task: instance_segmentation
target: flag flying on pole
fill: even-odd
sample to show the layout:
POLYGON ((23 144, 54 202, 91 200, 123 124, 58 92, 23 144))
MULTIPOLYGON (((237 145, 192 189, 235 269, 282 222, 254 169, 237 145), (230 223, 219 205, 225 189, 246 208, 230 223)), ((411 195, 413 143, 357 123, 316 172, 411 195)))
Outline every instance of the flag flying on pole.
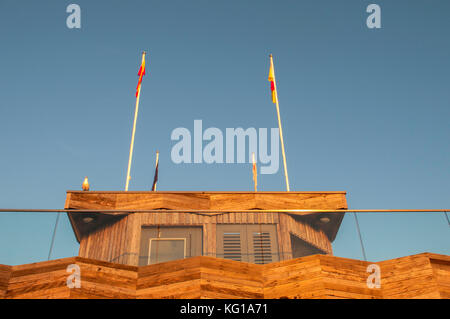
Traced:
POLYGON ((253 176, 255 192, 257 191, 257 169, 256 164, 255 155, 256 154, 252 153, 253 169, 253 176))
POLYGON ((271 88, 272 98, 273 103, 276 103, 277 99, 275 83, 274 68, 272 60, 271 60, 269 73, 268 80, 271 84, 271 88))
POLYGON ((136 98, 138 95, 140 90, 142 79, 145 74, 145 54, 143 54, 142 60, 140 68, 138 72, 139 79, 136 90, 136 98))
POLYGON ((159 160, 159 152, 157 152, 156 163, 154 178, 152 189, 152 191, 156 191, 156 186, 158 179, 159 160))
POLYGON ((276 108, 278 120, 279 133, 282 151, 283 159, 284 169, 286 184, 286 188, 289 193, 290 189, 288 175, 286 161, 286 157, 284 144, 282 127, 281 122, 279 107, 279 103, 277 93, 277 86, 275 78, 275 74, 272 54, 269 55, 270 61, 270 68, 269 73, 268 80, 271 84, 272 97, 272 101, 275 105, 276 103, 276 108))
POLYGON ((138 73, 139 77, 138 86, 137 84, 136 93, 136 103, 134 119, 130 147, 128 166, 127 172, 126 179, 125 191, 128 191, 129 182, 131 178, 130 174, 132 159, 134 145, 134 141, 136 128, 136 124, 138 115, 139 103, 140 93, 142 78, 145 74, 145 59, 146 51, 142 52, 142 60, 140 68, 138 73))

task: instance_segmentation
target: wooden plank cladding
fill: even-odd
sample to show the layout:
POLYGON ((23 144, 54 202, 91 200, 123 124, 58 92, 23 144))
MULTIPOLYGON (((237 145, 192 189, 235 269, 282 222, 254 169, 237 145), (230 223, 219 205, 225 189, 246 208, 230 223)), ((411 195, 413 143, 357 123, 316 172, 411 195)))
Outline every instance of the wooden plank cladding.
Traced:
POLYGON ((346 192, 225 192, 122 192, 111 192, 91 191, 87 192, 79 191, 68 191, 67 195, 65 209, 128 209, 133 210, 144 209, 178 209, 201 210, 205 209, 218 210, 277 209, 347 209, 347 204, 345 196, 346 192))
POLYGON ((287 214, 267 213, 247 213, 243 214, 235 213, 208 216, 189 213, 162 213, 147 213, 131 214, 113 223, 99 228, 80 240, 79 256, 94 259, 137 266, 140 249, 140 243, 142 227, 155 226, 165 227, 170 226, 196 226, 202 228, 203 256, 209 256, 216 257, 216 226, 223 224, 237 224, 242 223, 250 225, 279 224, 277 233, 281 260, 292 258, 290 238, 291 234, 303 239, 327 254, 332 254, 331 242, 322 230, 313 228, 308 224, 294 219, 287 214))
POLYGON ((0 265, 0 298, 3 298, 8 288, 8 284, 11 272, 11 268, 10 266, 0 265))
POLYGON ((450 256, 446 256, 430 254, 419 254, 386 261, 379 263, 383 275, 381 285, 387 288, 385 295, 386 298, 450 298, 450 256), (434 257, 439 256, 439 258, 434 257))
POLYGON ((426 253, 376 263, 381 267, 381 288, 369 288, 366 283, 368 275, 367 268, 370 262, 324 255, 316 255, 283 261, 264 265, 260 265, 203 256, 139 267, 111 263, 90 259, 75 257, 18 266, 10 266, 0 265, 0 298, 14 299, 27 298, 35 299, 52 298, 60 299, 65 298, 75 299, 94 298, 108 299, 113 298, 146 298, 159 299, 163 298, 194 299, 205 298, 228 299, 236 298, 267 299, 288 298, 297 299, 328 298, 375 299, 408 298, 449 298, 450 256, 426 253), (67 288, 67 279, 70 274, 67 270, 68 265, 77 265, 80 270, 80 288, 67 288))

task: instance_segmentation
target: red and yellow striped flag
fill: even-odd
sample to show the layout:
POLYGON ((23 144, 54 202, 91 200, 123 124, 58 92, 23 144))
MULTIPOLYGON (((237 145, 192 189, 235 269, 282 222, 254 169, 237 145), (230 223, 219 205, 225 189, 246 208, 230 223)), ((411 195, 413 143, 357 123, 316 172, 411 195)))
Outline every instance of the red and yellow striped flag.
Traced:
POLYGON ((136 97, 137 97, 140 91, 142 79, 145 74, 145 54, 143 54, 141 65, 138 73, 139 79, 136 90, 136 97))
POLYGON ((270 68, 269 73, 268 80, 271 84, 271 88, 272 98, 273 103, 276 103, 277 101, 276 89, 275 84, 275 80, 273 63, 272 56, 270 59, 270 68))

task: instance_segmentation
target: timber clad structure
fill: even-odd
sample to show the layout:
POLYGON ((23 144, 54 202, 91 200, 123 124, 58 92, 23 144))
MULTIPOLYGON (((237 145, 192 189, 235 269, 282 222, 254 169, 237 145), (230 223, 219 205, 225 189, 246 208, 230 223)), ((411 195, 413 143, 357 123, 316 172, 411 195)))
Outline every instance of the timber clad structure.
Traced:
POLYGON ((202 256, 139 267, 111 263, 79 257, 74 257, 19 266, 0 266, 0 298, 178 298, 227 298, 265 298, 269 299, 286 298, 296 299, 325 298, 363 298, 367 299, 392 298, 450 298, 450 256, 424 253, 376 263, 381 267, 381 288, 368 288, 366 282, 368 274, 366 269, 370 262, 361 261, 324 255, 316 255, 262 265, 202 256), (68 288, 66 283, 69 273, 65 270, 72 264, 79 265, 81 276, 81 288, 68 288))
POLYGON ((88 192, 68 191, 65 208, 73 211, 68 214, 76 237, 80 244, 79 256, 18 266, 0 265, 0 298, 259 298, 450 298, 450 256, 426 253, 376 263, 381 269, 381 288, 369 288, 367 267, 375 263, 332 256, 332 244, 345 213, 297 212, 285 212, 292 209, 329 210, 348 209, 344 192, 88 192), (80 270, 80 288, 68 288, 67 283, 69 275, 68 266, 76 264, 80 270))
MULTIPOLYGON (((286 260, 315 253, 332 254, 332 243, 345 213, 298 213, 258 212, 258 210, 297 209, 326 209, 335 210, 348 208, 344 192, 153 192, 78 192, 68 191, 65 208, 72 209, 146 210, 162 210, 155 213, 108 213, 92 215, 93 220, 89 223, 83 222, 87 214, 74 212, 68 214, 77 238, 80 243, 79 256, 94 259, 131 265, 143 265, 148 253, 147 243, 143 243, 144 229, 153 228, 165 237, 164 232, 183 227, 189 232, 188 228, 201 230, 202 238, 199 244, 202 256, 223 257, 241 261, 253 261, 256 254, 263 253, 271 261, 286 260), (166 212, 163 210, 197 210, 211 210, 207 213, 166 212), (239 210, 255 210, 254 213, 235 212, 239 210), (231 236, 237 236, 235 246, 231 241, 231 236), (223 211, 230 210, 230 213, 217 213, 213 210, 223 211), (327 223, 321 222, 323 217, 327 217, 327 223), (270 243, 265 239, 270 238, 270 243)), ((195 256, 187 253, 187 257, 195 256)), ((189 240, 187 232, 185 238, 189 240)), ((189 243, 192 247, 196 243, 189 243)))

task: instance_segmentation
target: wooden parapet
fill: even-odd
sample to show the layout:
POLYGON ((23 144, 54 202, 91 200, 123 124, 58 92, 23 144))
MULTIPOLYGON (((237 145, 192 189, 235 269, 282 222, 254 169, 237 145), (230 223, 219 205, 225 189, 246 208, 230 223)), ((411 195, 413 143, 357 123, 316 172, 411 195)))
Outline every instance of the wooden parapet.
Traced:
POLYGON ((120 209, 133 210, 156 209, 203 210, 207 209, 216 210, 278 209, 347 209, 347 204, 345 196, 347 192, 248 192, 193 192, 177 191, 169 192, 163 191, 159 192, 143 191, 128 192, 120 191, 113 192, 107 191, 67 191, 67 195, 65 209, 120 209))
POLYGON ((0 265, 0 298, 68 298, 72 299, 85 298, 150 298, 154 299, 167 298, 190 299, 205 298, 226 299, 230 298, 273 299, 282 298, 299 299, 322 298, 449 298, 450 256, 426 253, 375 263, 381 267, 381 288, 371 288, 367 287, 367 266, 373 263, 363 261, 324 255, 316 255, 263 265, 259 265, 203 256, 139 267, 111 263, 78 257, 69 258, 17 266, 8 266, 0 265), (80 270, 81 288, 68 288, 66 284, 68 276, 67 267, 76 264, 80 270))

